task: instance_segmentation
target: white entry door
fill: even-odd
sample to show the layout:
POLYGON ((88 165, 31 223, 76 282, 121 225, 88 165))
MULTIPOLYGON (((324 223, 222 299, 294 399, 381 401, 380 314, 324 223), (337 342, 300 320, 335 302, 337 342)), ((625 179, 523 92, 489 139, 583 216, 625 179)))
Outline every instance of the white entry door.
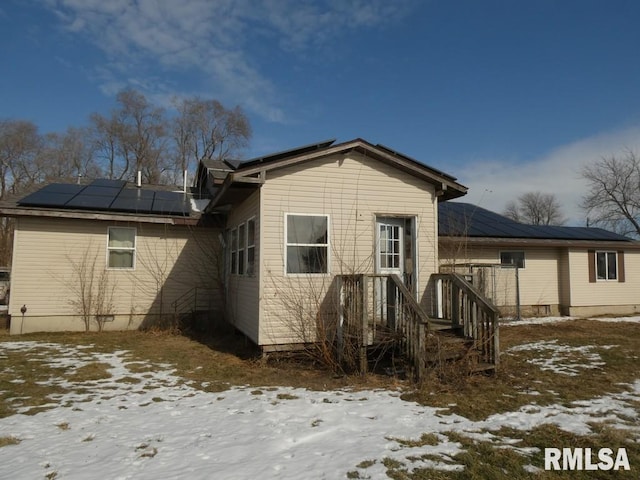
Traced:
POLYGON ((405 263, 405 253, 404 238, 405 218, 383 217, 376 218, 376 273, 381 274, 397 274, 402 280, 403 278, 405 263))

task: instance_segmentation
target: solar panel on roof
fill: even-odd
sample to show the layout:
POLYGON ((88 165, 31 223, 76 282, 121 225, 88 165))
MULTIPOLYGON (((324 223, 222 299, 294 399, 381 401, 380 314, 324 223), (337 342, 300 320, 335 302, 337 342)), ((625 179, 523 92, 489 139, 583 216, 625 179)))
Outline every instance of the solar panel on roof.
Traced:
POLYGON ((123 188, 126 184, 126 182, 122 180, 104 179, 97 179, 92 181, 91 186, 95 186, 115 188, 123 188))
POLYGON ((65 206, 71 208, 95 209, 98 210, 107 210, 116 198, 113 196, 85 195, 81 192, 66 203, 65 206))
POLYGON ((185 195, 183 193, 158 191, 155 195, 151 211, 154 213, 173 214, 186 214, 190 211, 190 206, 185 195))
POLYGON ((82 190, 80 194, 86 196, 110 196, 114 198, 117 196, 120 191, 120 188, 106 187, 99 186, 89 185, 82 190))
POLYGON ((24 205, 48 207, 47 206, 55 207, 63 206, 67 201, 71 199, 80 191, 85 187, 81 185, 69 184, 50 184, 18 201, 19 204, 24 205))
POLYGON ((77 184, 69 184, 53 183, 46 186, 39 190, 39 192, 61 193, 70 194, 75 194, 82 190, 86 186, 77 184))
POLYGON ((504 238, 536 239, 614 241, 629 241, 630 239, 618 234, 598 228, 562 226, 534 225, 521 224, 501 215, 474 205, 458 202, 445 202, 439 204, 439 234, 446 236, 460 236, 504 238))
POLYGON ((59 207, 64 206, 67 202, 73 198, 74 194, 38 191, 22 199, 18 202, 20 205, 50 207, 59 207))
POLYGON ((151 211, 154 198, 154 192, 140 189, 123 189, 111 205, 111 209, 132 212, 147 212, 151 211))
POLYGON ((50 184, 18 201, 19 205, 39 207, 81 209, 107 211, 116 211, 149 214, 175 215, 188 216, 192 210, 188 197, 182 192, 158 191, 135 188, 125 188, 127 182, 116 180, 97 180, 88 185, 66 184, 50 184))

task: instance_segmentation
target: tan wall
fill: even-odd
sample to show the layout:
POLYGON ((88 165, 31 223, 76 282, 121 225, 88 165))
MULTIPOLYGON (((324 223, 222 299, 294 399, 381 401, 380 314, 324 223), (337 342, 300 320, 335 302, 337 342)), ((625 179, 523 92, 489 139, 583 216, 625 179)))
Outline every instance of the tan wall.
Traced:
MULTIPOLYGON (((503 249, 492 247, 470 247, 458 250, 455 260, 457 263, 500 264, 500 251, 525 251, 525 268, 519 269, 520 299, 521 306, 526 307, 533 313, 537 310, 541 313, 545 313, 546 308, 541 306, 549 305, 550 313, 557 312, 560 301, 560 293, 559 268, 561 253, 559 249, 531 248, 515 248, 503 249)), ((499 268, 492 270, 475 268, 476 271, 483 270, 485 284, 489 286, 495 294, 494 302, 498 307, 512 306, 516 305, 517 292, 516 287, 515 270, 508 268, 503 269, 499 268)), ((450 263, 449 258, 440 258, 441 265, 450 263)), ((452 249, 443 247, 441 251, 443 255, 452 249)))
POLYGON ((418 283, 417 290, 421 296, 430 275, 437 269, 437 244, 435 195, 433 186, 410 175, 355 152, 268 172, 266 184, 262 185, 262 246, 261 250, 262 298, 259 344, 264 345, 301 342, 314 339, 315 331, 308 330, 308 326, 316 323, 318 309, 321 316, 335 308, 334 275, 342 273, 372 273, 374 269, 374 231, 376 215, 387 216, 415 216, 417 220, 418 239, 417 256, 418 283), (330 226, 330 275, 302 276, 285 275, 284 225, 285 213, 300 214, 328 214, 330 226))
MULTIPOLYGON (((86 330, 81 313, 79 287, 88 283, 82 281, 79 272, 82 266, 95 272, 92 298, 97 298, 99 290, 105 294, 106 302, 112 306, 107 310, 115 316, 115 321, 106 323, 104 328, 111 330, 138 328, 144 322, 146 326, 153 326, 162 316, 173 312, 171 302, 195 286, 214 287, 216 280, 215 252, 219 251, 217 232, 210 229, 168 226, 152 224, 124 224, 115 222, 23 217, 17 220, 15 235, 10 306, 12 334, 39 331, 86 330), (109 226, 137 227, 135 269, 106 269, 107 251, 107 230, 109 226), (28 308, 23 323, 20 309, 23 304, 28 308), (106 276, 100 281, 103 272, 106 276)), ((97 329, 92 315, 91 329, 97 329)))
MULTIPOLYGON (((257 344, 258 340, 259 310, 260 286, 259 280, 260 264, 260 233, 261 229, 260 212, 260 191, 258 190, 239 206, 235 207, 229 215, 227 222, 227 232, 253 217, 256 222, 255 274, 251 276, 242 275, 231 275, 228 267, 227 292, 227 314, 230 322, 257 344)), ((227 262, 230 256, 227 255, 227 262)))
POLYGON ((611 281, 598 281, 594 283, 589 283, 588 262, 588 254, 586 249, 570 249, 568 253, 571 277, 571 314, 575 315, 590 314, 608 314, 635 313, 640 311, 640 291, 637 287, 640 283, 640 252, 634 251, 626 251, 624 256, 625 270, 625 282, 611 281))

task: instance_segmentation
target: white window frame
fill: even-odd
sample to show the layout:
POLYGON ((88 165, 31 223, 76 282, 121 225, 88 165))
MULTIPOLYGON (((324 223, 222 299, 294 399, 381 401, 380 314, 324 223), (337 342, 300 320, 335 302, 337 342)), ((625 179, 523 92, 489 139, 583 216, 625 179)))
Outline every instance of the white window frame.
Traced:
POLYGON ((230 267, 229 271, 231 275, 242 276, 255 276, 256 272, 255 256, 256 248, 256 227, 257 223, 254 216, 239 224, 229 230, 229 261, 230 267), (249 243, 249 224, 253 222, 254 230, 254 234, 253 243, 249 243), (254 258, 253 271, 249 271, 249 251, 252 250, 254 258), (244 234, 241 239, 242 230, 244 234), (234 243, 234 235, 236 240, 234 243))
POLYGON ((608 251, 602 250, 595 252, 595 276, 597 282, 615 282, 619 281, 618 251, 608 251), (604 267, 605 271, 604 274, 604 278, 601 278, 599 274, 599 263, 598 258, 600 255, 604 255, 605 263, 604 267), (615 264, 615 275, 613 278, 609 278, 609 256, 613 256, 615 264))
POLYGON ((229 240, 230 246, 229 253, 230 251, 230 275, 238 275, 238 230, 237 226, 230 230, 230 236, 229 240), (234 234, 235 236, 235 242, 234 239, 234 234), (235 253, 235 258, 233 257, 235 253))
POLYGON ((246 222, 246 236, 245 249, 246 253, 245 266, 245 275, 251 276, 255 276, 256 272, 256 235, 257 231, 256 229, 257 223, 254 217, 250 217, 246 222), (252 243, 249 243, 249 224, 253 222, 253 230, 254 234, 252 243), (249 253, 250 249, 253 253, 253 263, 251 271, 249 267, 249 253))
POLYGON ((302 213, 284 213, 284 248, 283 253, 284 257, 284 275, 292 277, 306 277, 310 276, 321 277, 331 276, 331 231, 330 214, 302 213), (312 244, 288 243, 288 216, 300 216, 325 217, 327 226, 327 244, 312 244), (312 273, 288 273, 287 256, 289 246, 299 246, 322 247, 326 247, 327 251, 326 258, 326 272, 312 273))
POLYGON ((133 227, 113 226, 108 226, 107 237, 106 262, 106 268, 109 270, 135 270, 136 266, 137 256, 136 248, 137 250, 137 228, 133 227), (111 229, 128 230, 133 231, 133 247, 129 248, 125 247, 111 247, 110 245, 111 229), (110 265, 110 253, 113 251, 130 251, 133 253, 132 258, 132 266, 128 267, 119 267, 110 265))
POLYGON ((504 266, 509 266, 511 265, 516 266, 520 269, 524 269, 526 266, 526 254, 524 250, 504 250, 499 252, 500 260, 500 264, 504 266), (516 263, 504 263, 502 260, 502 255, 504 254, 522 254, 522 264, 521 266, 516 263))

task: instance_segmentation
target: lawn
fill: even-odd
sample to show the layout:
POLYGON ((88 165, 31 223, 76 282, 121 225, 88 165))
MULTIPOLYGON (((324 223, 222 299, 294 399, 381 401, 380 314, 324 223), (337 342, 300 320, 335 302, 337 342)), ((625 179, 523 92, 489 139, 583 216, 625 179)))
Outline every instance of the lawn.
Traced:
POLYGON ((640 344, 640 318, 623 321, 577 320, 508 326, 501 328, 502 365, 496 376, 461 376, 453 369, 436 370, 420 388, 405 380, 381 375, 337 376, 305 361, 290 359, 262 359, 242 337, 226 331, 204 343, 179 335, 132 332, 92 334, 42 334, 0 338, 0 478, 373 478, 419 479, 604 478, 637 478, 640 459, 638 407, 640 403, 640 374, 636 373, 640 344), (565 447, 625 449, 631 471, 544 472, 544 449, 565 447))

